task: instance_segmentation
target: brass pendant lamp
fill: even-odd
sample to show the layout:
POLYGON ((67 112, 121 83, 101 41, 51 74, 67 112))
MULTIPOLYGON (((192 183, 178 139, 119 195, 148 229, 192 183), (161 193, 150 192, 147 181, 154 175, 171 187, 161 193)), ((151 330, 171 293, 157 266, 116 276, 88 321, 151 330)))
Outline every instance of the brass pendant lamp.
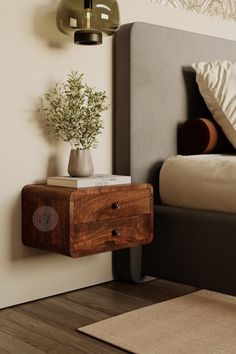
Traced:
POLYGON ((93 45, 102 44, 103 34, 112 35, 119 29, 119 8, 116 0, 61 0, 58 7, 57 14, 57 25, 60 31, 66 34, 74 36, 74 41, 76 44, 87 45, 93 45))

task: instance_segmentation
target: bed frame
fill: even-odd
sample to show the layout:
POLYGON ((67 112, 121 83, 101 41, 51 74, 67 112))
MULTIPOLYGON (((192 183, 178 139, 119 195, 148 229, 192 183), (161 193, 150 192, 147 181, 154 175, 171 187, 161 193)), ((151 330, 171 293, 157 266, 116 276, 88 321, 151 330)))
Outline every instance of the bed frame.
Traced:
POLYGON ((192 62, 227 59, 236 61, 236 42, 143 23, 134 23, 122 26, 116 37, 116 160, 115 173, 120 174, 131 174, 133 182, 151 182, 155 188, 154 223, 154 240, 150 245, 114 252, 114 270, 118 278, 140 282, 146 275, 184 283, 195 286, 236 295, 236 215, 179 208, 167 207, 160 204, 158 192, 158 176, 161 165, 165 159, 178 153, 178 126, 189 118, 200 117, 211 117, 199 93, 195 80, 195 74, 191 67, 192 62))

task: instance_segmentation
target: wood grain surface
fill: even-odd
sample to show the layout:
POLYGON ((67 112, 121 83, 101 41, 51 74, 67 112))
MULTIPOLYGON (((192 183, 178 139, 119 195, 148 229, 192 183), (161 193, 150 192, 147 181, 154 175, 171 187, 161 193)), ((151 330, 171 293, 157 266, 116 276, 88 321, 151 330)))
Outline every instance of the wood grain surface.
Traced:
POLYGON ((195 288, 161 280, 156 280, 141 284, 137 284, 118 282, 115 281, 96 286, 25 304, 6 309, 0 310, 0 354, 6 354, 100 354, 127 353, 119 349, 78 332, 77 328, 83 326, 117 315, 192 292, 196 290, 195 288))
POLYGON ((43 185, 30 185, 23 188, 22 195, 22 241, 25 245, 49 251, 56 252, 73 257, 79 257, 97 253, 111 251, 123 248, 131 247, 151 242, 153 235, 153 193, 152 186, 148 184, 132 184, 128 185, 123 185, 104 187, 97 187, 76 189, 43 185))
POLYGON ((75 217, 74 222, 77 223, 106 220, 111 219, 126 218, 132 216, 138 215, 149 214, 151 210, 150 207, 150 200, 151 194, 150 189, 146 188, 141 189, 123 190, 119 191, 109 192, 90 194, 86 196, 80 197, 75 201, 75 217), (111 208, 114 204, 118 205, 117 209, 111 208))
POLYGON ((127 247, 131 247, 151 242, 152 232, 150 222, 150 215, 142 215, 123 219, 119 219, 89 223, 75 224, 73 238, 71 241, 71 249, 70 254, 74 256, 74 257, 105 252, 109 250, 118 250, 127 247), (119 235, 115 236, 113 234, 116 230, 119 235))

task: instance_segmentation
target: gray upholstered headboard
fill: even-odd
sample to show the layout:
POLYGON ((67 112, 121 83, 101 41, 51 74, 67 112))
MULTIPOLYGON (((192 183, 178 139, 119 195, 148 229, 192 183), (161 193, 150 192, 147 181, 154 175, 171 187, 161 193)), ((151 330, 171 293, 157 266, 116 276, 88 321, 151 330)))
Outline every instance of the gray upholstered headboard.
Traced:
POLYGON ((150 181, 150 176, 156 163, 162 161, 168 157, 177 153, 177 128, 179 123, 191 118, 209 114, 199 94, 195 80, 195 75, 191 67, 192 62, 228 59, 232 61, 236 61, 236 42, 148 24, 142 23, 135 23, 122 26, 116 37, 116 163, 115 172, 119 174, 131 174, 133 182, 143 182, 150 181))

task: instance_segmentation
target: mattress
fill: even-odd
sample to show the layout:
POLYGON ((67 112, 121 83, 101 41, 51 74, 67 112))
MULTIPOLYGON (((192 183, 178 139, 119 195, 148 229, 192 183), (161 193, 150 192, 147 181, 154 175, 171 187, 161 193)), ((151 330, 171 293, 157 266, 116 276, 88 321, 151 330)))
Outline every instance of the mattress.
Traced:
POLYGON ((236 213, 236 155, 218 155, 211 154, 209 155, 198 155, 184 156, 180 155, 167 159, 162 166, 160 173, 160 197, 163 205, 171 206, 230 213, 236 213))

